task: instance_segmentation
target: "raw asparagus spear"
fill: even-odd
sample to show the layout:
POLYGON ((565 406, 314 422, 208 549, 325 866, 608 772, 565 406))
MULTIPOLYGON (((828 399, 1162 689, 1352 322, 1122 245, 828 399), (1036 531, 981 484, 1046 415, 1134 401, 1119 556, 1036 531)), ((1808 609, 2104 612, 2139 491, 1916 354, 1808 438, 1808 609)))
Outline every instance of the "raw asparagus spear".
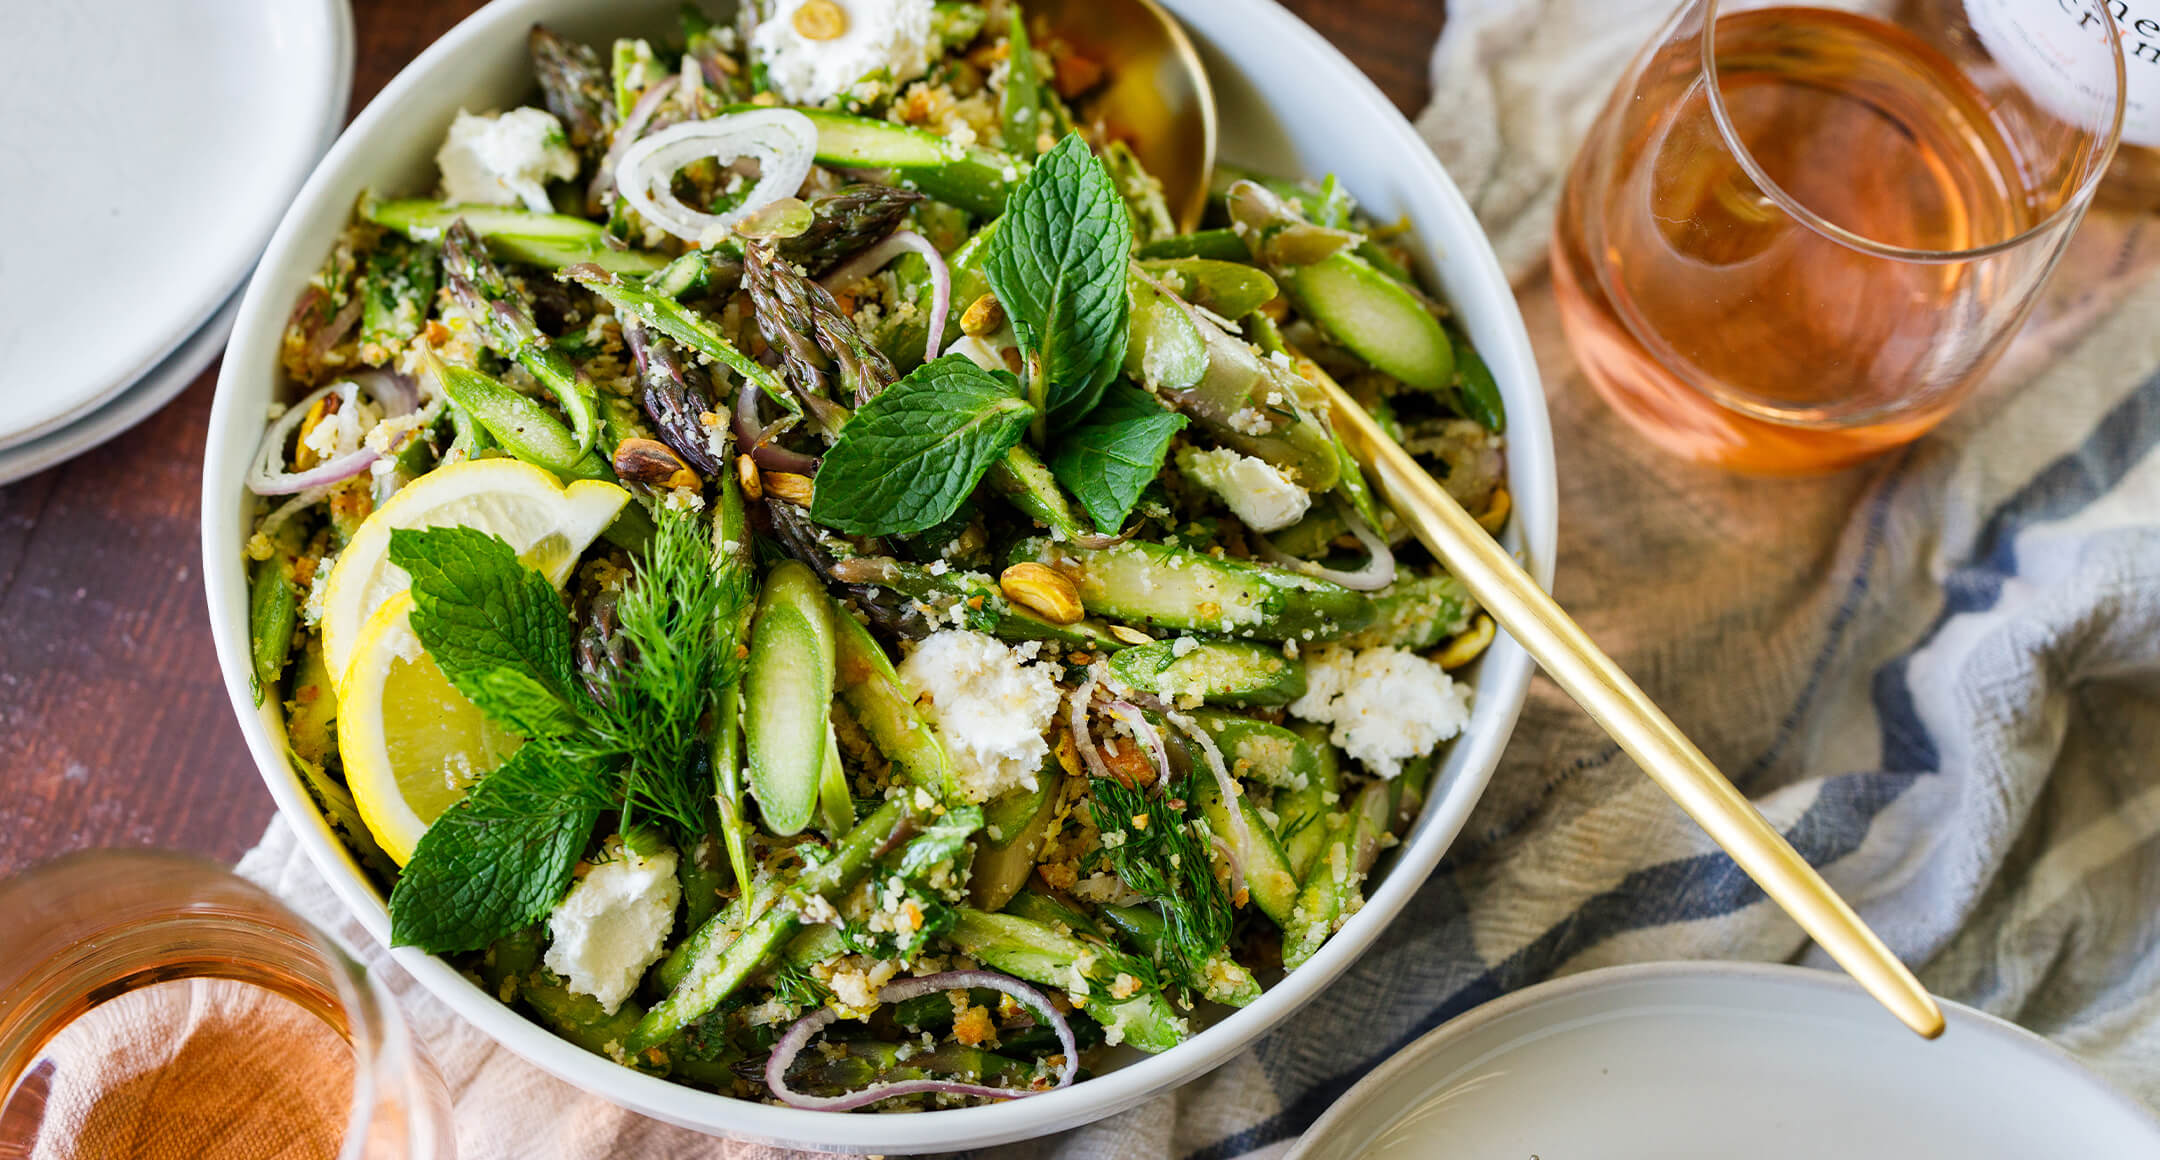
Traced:
POLYGON ((807 567, 796 561, 783 561, 767 575, 751 633, 744 685, 750 787, 768 829, 782 836, 800 833, 810 822, 816 809, 827 752, 835 667, 835 616, 821 582, 807 567))
POLYGON ((823 286, 795 272, 766 246, 755 242, 746 247, 744 287, 751 299, 758 328, 768 345, 782 354, 786 382, 817 420, 836 430, 830 410, 816 402, 844 399, 863 404, 889 386, 897 376, 889 359, 859 331, 823 286))
POLYGON ((1308 875, 1284 934, 1283 962, 1293 970, 1311 958, 1353 909, 1362 884, 1377 857, 1379 837, 1389 832, 1391 816, 1390 793, 1386 782, 1369 782, 1346 812, 1331 820, 1321 856, 1308 875))
POLYGON ((528 46, 535 75, 549 109, 563 125, 572 146, 582 152, 598 153, 607 149, 607 129, 615 122, 616 114, 611 97, 608 72, 596 49, 563 37, 536 23, 528 36, 528 46))
POLYGON ((1061 934, 1045 925, 1009 914, 993 914, 963 907, 945 939, 966 954, 991 967, 1032 982, 1063 988, 1116 1038, 1151 1054, 1165 1051, 1183 1041, 1188 1029, 1159 991, 1142 983, 1148 972, 1145 965, 1113 949, 1061 934), (1075 994, 1084 984, 1085 994, 1075 994))
POLYGON ((419 333, 429 313, 437 286, 438 256, 434 247, 391 235, 364 262, 358 287, 363 303, 359 335, 359 357, 366 364, 379 367, 389 362, 419 333))
POLYGON ((1373 615, 1364 594, 1284 569, 1213 557, 1170 545, 1135 541, 1096 550, 1037 537, 1015 545, 1008 562, 1034 561, 1058 568, 1073 580, 1086 609, 1113 621, 1264 640, 1322 641, 1335 639, 1364 627, 1373 615))
POLYGON ((481 325, 489 346, 502 356, 517 362, 552 394, 569 420, 578 455, 592 451, 599 435, 599 416, 594 388, 564 354, 555 349, 534 321, 529 302, 513 288, 486 254, 477 235, 462 220, 452 224, 445 237, 442 255, 449 289, 481 325))
POLYGON ((611 249, 606 243, 604 227, 581 218, 498 206, 457 204, 425 199, 380 200, 370 195, 362 199, 358 214, 366 220, 397 232, 416 242, 437 242, 453 223, 462 219, 497 257, 550 270, 588 262, 611 272, 643 274, 665 267, 667 258, 648 251, 611 249))
MULTIPOLYGON (((636 1051, 663 1041, 731 995, 774 952, 784 946, 801 926, 800 907, 813 896, 830 898, 861 879, 879 851, 893 841, 911 816, 905 798, 889 801, 856 825, 826 860, 806 870, 780 901, 725 945, 710 945, 690 966, 670 995, 641 1019, 624 1043, 636 1051)), ((713 922, 725 922, 729 913, 725 911, 713 922)))

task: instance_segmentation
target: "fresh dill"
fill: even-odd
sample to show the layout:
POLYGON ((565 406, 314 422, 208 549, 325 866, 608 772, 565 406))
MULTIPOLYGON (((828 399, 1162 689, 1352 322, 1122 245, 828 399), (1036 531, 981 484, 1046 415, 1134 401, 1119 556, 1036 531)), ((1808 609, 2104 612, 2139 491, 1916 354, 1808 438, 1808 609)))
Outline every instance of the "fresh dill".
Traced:
POLYGON ((1172 977, 1192 986, 1207 962, 1228 944, 1232 923, 1231 903, 1215 875, 1209 842, 1199 824, 1175 806, 1191 801, 1189 770, 1160 792, 1131 788, 1115 778, 1094 778, 1090 784, 1094 822, 1105 838, 1102 855, 1127 886, 1150 897, 1166 922, 1162 968, 1172 977))
POLYGON ((573 742, 616 754, 624 764, 623 789, 626 815, 641 812, 667 820, 684 837, 704 832, 713 788, 702 724, 717 707, 717 697, 735 657, 741 614, 749 599, 749 584, 718 564, 705 523, 690 511, 662 505, 657 512, 658 529, 614 602, 623 660, 606 675, 592 714, 590 735, 573 742))

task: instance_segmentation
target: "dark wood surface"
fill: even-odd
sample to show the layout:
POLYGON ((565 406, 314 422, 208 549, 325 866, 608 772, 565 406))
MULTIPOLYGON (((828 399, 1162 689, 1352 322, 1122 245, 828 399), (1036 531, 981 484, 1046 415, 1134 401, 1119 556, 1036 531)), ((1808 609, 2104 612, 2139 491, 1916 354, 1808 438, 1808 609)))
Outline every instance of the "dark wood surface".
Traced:
MULTIPOLYGON (((186 849, 230 862, 255 842, 273 809, 251 762, 219 680, 209 634, 199 558, 200 460, 217 369, 215 363, 172 403, 128 434, 77 459, 0 489, 0 877, 63 852, 86 847, 150 845, 186 849)), ((1287 0, 1294 9, 1369 73, 1398 107, 1413 115, 1425 100, 1427 59, 1443 18, 1442 0, 1287 0)), ((475 0, 353 0, 358 52, 351 110, 357 112, 410 59, 480 4, 475 0)))

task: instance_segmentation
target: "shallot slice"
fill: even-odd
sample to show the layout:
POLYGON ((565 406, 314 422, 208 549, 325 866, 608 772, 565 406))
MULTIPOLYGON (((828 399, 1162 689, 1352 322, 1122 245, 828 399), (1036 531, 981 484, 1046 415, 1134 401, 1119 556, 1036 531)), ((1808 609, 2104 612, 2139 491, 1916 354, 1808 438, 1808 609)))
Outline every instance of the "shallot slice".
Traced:
MULTIPOLYGON (((775 1044, 766 1064, 764 1078, 771 1093, 789 1106, 811 1110, 846 1111, 902 1096, 925 1093, 946 1093, 993 1099, 1022 1098, 1041 1093, 949 1080, 922 1079, 875 1084, 845 1095, 825 1097, 795 1091, 786 1084, 786 1071, 816 1034, 839 1017, 832 1008, 822 1008, 795 1021, 775 1044)), ((1071 1085, 1078 1071, 1078 1045, 1069 1024, 1042 992, 1012 977, 985 970, 958 970, 894 981, 878 992, 877 1004, 888 1004, 938 992, 976 988, 995 990, 1016 1000, 1053 1028, 1063 1055, 1053 1090, 1071 1085)))

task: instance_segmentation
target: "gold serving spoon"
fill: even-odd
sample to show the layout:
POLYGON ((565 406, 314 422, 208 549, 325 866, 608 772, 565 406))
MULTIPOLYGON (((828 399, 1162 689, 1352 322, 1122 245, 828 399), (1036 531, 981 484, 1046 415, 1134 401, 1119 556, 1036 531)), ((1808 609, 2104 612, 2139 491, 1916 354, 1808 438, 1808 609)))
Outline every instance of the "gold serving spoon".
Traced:
MULTIPOLYGON (((1376 425, 1360 404, 1306 359, 1300 366, 1328 398, 1336 430, 1392 507, 1492 616, 1734 860, 1756 883, 1881 1004, 1924 1038, 1940 1036, 1945 1022, 1936 1001, 1855 912, 1685 735, 1426 471, 1376 425)), ((1108 68, 1110 78, 1101 96, 1082 111, 1130 141, 1141 159, 1162 182, 1182 229, 1198 222, 1211 178, 1216 123, 1212 90, 1184 29, 1152 0, 1035 0, 1030 8, 1045 15, 1049 27, 1108 68)))
POLYGON ((1089 92, 1077 111, 1085 123, 1100 123, 1111 137, 1126 141, 1147 171, 1162 182, 1167 204, 1182 233, 1196 229, 1205 207, 1214 164, 1217 124, 1215 100, 1204 66, 1183 27, 1153 0, 1030 0, 1027 11, 1038 16, 1080 56, 1104 68, 1104 84, 1089 92))

